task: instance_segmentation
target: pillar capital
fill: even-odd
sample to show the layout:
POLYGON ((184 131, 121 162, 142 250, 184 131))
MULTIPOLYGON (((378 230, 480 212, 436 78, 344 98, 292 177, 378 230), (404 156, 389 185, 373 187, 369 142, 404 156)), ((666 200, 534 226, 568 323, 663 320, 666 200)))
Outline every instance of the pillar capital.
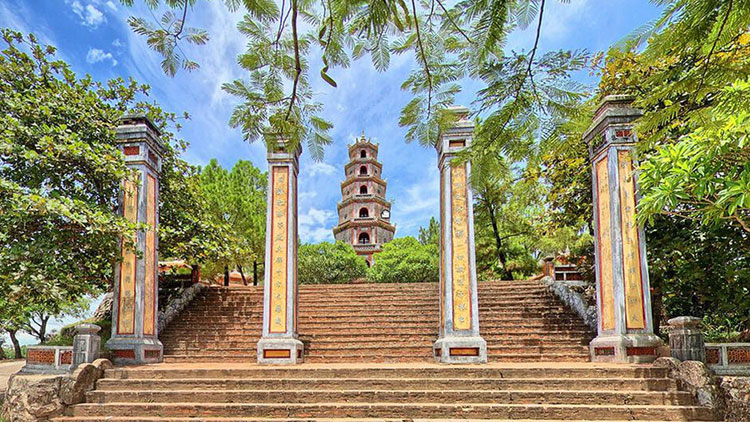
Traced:
POLYGON ((269 165, 286 164, 291 164, 296 172, 298 171, 299 161, 302 151, 301 145, 294 145, 291 141, 280 139, 269 145, 267 149, 267 160, 269 165))
POLYGON ((438 168, 442 169, 444 165, 462 151, 470 147, 473 137, 475 127, 475 123, 469 119, 469 109, 462 106, 454 106, 447 109, 458 119, 448 128, 442 133, 439 136, 438 142, 436 146, 438 155, 438 168))
POLYGON ((440 318, 439 337, 433 347, 436 361, 443 363, 484 363, 487 359, 486 341, 479 334, 479 324, 473 210, 473 193, 470 181, 471 166, 469 161, 450 165, 458 153, 470 146, 474 129, 474 123, 468 119, 468 110, 464 107, 454 107, 458 120, 440 136, 437 147, 440 176, 440 207, 441 226, 440 249, 440 318))
POLYGON ((634 122, 643 113, 632 106, 633 96, 612 95, 604 98, 595 115, 591 127, 584 133, 584 140, 589 146, 591 156, 594 212, 596 284, 597 294, 598 336, 590 343, 591 361, 631 362, 637 363, 654 361, 661 342, 653 333, 649 277, 643 228, 637 224, 635 217, 638 193, 634 157, 636 138, 634 122))
POLYGON ((125 162, 129 165, 142 165, 147 166, 156 173, 161 173, 162 160, 166 149, 160 138, 161 133, 152 121, 147 117, 140 115, 127 115, 120 118, 120 123, 116 129, 117 141, 125 156, 125 162))
POLYGON ((638 141, 633 130, 635 120, 642 116, 644 112, 632 106, 635 97, 628 95, 607 95, 598 105, 592 124, 583 135, 584 142, 588 145, 591 156, 596 156, 608 147, 614 145, 631 145, 638 141))
POLYGON ((130 222, 144 224, 146 228, 138 231, 133 240, 134 249, 127 246, 125 242, 120 243, 121 260, 115 265, 114 278, 114 296, 111 338, 105 346, 113 352, 114 362, 122 364, 136 364, 160 362, 162 358, 163 348, 158 338, 158 238, 160 174, 165 147, 160 139, 160 132, 150 120, 143 116, 124 116, 116 130, 118 143, 124 155, 126 166, 137 174, 135 179, 128 178, 123 181, 120 198, 119 213, 130 222))

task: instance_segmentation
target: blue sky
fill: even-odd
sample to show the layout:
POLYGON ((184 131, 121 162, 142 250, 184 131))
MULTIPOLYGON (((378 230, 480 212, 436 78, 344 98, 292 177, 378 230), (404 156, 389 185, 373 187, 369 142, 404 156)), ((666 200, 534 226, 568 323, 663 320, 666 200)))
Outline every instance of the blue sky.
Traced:
MULTIPOLYGON (((184 48, 187 55, 202 67, 193 73, 181 72, 173 79, 164 75, 160 67, 160 57, 146 47, 143 39, 130 31, 126 19, 133 14, 153 19, 143 4, 128 9, 115 0, 1 0, 0 5, 0 26, 33 33, 44 42, 58 47, 58 54, 80 74, 88 73, 98 80, 129 76, 152 86, 151 97, 166 110, 191 114, 191 120, 185 121, 180 135, 191 143, 184 156, 190 163, 202 165, 215 157, 224 167, 230 167, 239 159, 246 159, 266 170, 264 147, 261 143, 250 144, 243 141, 239 130, 231 129, 227 123, 237 99, 223 92, 220 87, 223 82, 243 77, 243 72, 236 63, 236 56, 244 51, 245 40, 234 28, 242 14, 226 12, 222 1, 200 1, 188 17, 189 25, 207 29, 211 39, 206 46, 184 48)), ((398 126, 399 111, 411 97, 399 87, 414 65, 412 56, 392 56, 390 70, 382 73, 375 71, 368 58, 357 61, 349 69, 335 69, 329 72, 339 85, 335 89, 313 76, 313 87, 324 107, 323 116, 335 124, 331 134, 335 142, 327 149, 324 162, 315 163, 303 152, 300 174, 300 232, 303 243, 334 239, 331 230, 336 222, 336 203, 340 198, 339 182, 344 179, 343 166, 347 159, 346 145, 363 132, 380 146, 380 158, 388 185, 387 197, 392 201, 392 220, 397 226, 397 236, 414 235, 438 212, 438 176, 435 150, 404 142, 405 129, 398 126)), ((540 42, 541 50, 584 48, 592 52, 604 50, 635 29, 658 16, 658 9, 646 0, 572 0, 567 4, 552 0, 548 4, 540 42)), ((528 49, 533 42, 533 28, 511 34, 508 49, 528 49)), ((457 103, 470 106, 479 85, 467 81, 457 103)), ((595 80, 583 71, 577 78, 590 85, 595 80)), ((312 60, 312 70, 320 69, 321 62, 312 60)))

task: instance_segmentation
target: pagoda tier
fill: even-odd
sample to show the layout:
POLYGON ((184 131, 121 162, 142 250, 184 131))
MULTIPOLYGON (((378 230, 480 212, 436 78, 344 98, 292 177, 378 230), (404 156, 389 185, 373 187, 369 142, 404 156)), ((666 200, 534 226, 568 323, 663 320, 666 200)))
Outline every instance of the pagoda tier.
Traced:
POLYGON ((345 166, 345 179, 341 184, 342 199, 337 206, 339 219, 338 224, 333 230, 335 240, 352 244, 358 255, 365 257, 369 266, 373 264, 373 255, 381 250, 382 244, 392 240, 395 233, 395 226, 390 223, 390 213, 391 203, 385 199, 387 183, 382 178, 382 164, 377 161, 378 145, 372 143, 363 135, 348 147, 349 161, 345 166))

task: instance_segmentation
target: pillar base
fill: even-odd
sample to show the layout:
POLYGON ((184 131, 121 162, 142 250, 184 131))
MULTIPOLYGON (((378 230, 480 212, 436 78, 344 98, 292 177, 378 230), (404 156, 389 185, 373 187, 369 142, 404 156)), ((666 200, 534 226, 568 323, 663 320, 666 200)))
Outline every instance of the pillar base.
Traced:
POLYGON ((260 364, 272 364, 281 365, 302 363, 304 360, 304 345, 300 340, 293 338, 276 338, 266 337, 259 340, 257 347, 257 362, 260 364))
POLYGON ((481 364, 487 362, 487 351, 486 342, 481 336, 465 337, 452 336, 439 339, 435 342, 433 347, 435 359, 437 363, 458 364, 481 364))
POLYGON ((112 352, 112 360, 115 365, 133 365, 159 363, 163 361, 163 345, 158 339, 148 338, 136 338, 116 337, 110 339, 104 346, 112 352))
POLYGON ((591 361, 596 362, 629 363, 652 363, 658 356, 658 349, 662 344, 662 340, 655 334, 642 334, 612 335, 602 335, 595 338, 589 345, 591 361))

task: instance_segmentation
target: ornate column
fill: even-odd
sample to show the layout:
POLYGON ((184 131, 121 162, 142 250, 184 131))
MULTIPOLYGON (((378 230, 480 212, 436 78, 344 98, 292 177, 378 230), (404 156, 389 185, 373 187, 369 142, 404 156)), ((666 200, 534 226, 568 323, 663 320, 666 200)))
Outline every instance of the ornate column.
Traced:
POLYGON ((438 166, 441 176, 440 204, 441 208, 440 291, 440 324, 439 337, 433 346, 436 361, 443 363, 485 363, 487 359, 486 341, 479 334, 478 304, 473 213, 473 194, 470 182, 470 163, 451 165, 456 154, 470 146, 475 125, 469 118, 469 110, 464 107, 455 107, 451 110, 458 115, 458 120, 451 128, 441 135, 437 146, 438 154, 438 166))
POLYGON ((262 337, 257 346, 258 364, 295 364, 303 361, 303 344, 297 337, 297 315, 298 305, 297 282, 297 249, 298 245, 297 216, 297 179, 301 147, 289 152, 290 144, 280 140, 267 155, 268 165, 268 179, 267 214, 264 291, 263 326, 262 337))
POLYGON ((124 116, 117 130, 117 137, 125 157, 126 166, 137 171, 137 181, 125 180, 123 184, 120 211, 125 218, 132 222, 147 224, 149 229, 139 231, 133 240, 137 253, 121 244, 122 259, 115 267, 112 336, 105 346, 113 352, 115 363, 127 364, 153 363, 162 361, 163 347, 158 338, 157 318, 158 310, 158 207, 160 175, 164 147, 160 140, 160 132, 150 120, 142 116, 124 116))
POLYGON ((605 97, 597 111, 592 125, 584 135, 584 141, 589 145, 592 167, 595 239, 595 253, 598 325, 598 335, 590 344, 591 361, 643 363, 653 361, 662 342, 653 332, 649 278, 643 229, 637 225, 635 218, 637 199, 637 175, 634 170, 634 154, 636 139, 633 121, 643 114, 632 106, 633 97, 614 95, 605 97))

